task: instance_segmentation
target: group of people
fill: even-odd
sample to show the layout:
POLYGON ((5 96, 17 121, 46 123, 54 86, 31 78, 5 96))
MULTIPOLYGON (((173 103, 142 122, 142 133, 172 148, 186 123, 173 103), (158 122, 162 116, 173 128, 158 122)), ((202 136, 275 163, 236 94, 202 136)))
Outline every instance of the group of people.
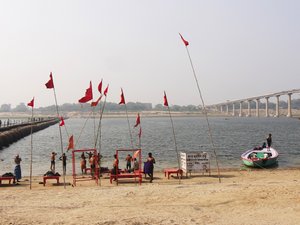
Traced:
MULTIPOLYGON (((53 152, 52 151, 50 158, 50 172, 51 170, 54 174, 55 172, 55 162, 57 153, 53 152)), ((63 153, 62 156, 59 157, 59 160, 62 160, 63 164, 63 174, 66 175, 66 169, 67 161, 67 157, 65 153, 63 153)))
MULTIPOLYGON (((126 172, 130 173, 141 169, 138 161, 136 157, 133 157, 129 154, 128 154, 125 159, 126 163, 126 167, 125 172, 126 172), (133 168, 131 168, 132 164, 133 161, 133 168)), ((144 172, 150 177, 150 183, 152 183, 153 179, 153 175, 155 160, 151 153, 148 153, 148 156, 146 161, 145 164, 147 164, 147 171, 146 173, 144 168, 144 172)), ((115 154, 114 156, 113 167, 111 171, 112 174, 118 174, 119 172, 119 160, 117 155, 115 154)))
MULTIPOLYGON (((96 171, 96 165, 100 166, 100 161, 102 157, 99 152, 97 155, 96 155, 91 152, 89 152, 87 153, 88 157, 88 161, 90 166, 91 172, 91 174, 93 177, 96 171)), ((84 152, 82 152, 81 157, 80 166, 81 164, 81 170, 82 174, 86 174, 87 166, 87 157, 86 157, 84 152)))

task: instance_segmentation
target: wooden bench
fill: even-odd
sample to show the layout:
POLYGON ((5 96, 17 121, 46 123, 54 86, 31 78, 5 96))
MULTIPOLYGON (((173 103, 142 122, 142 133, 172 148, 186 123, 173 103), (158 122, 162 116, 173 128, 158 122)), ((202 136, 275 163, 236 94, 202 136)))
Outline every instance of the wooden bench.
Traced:
POLYGON ((43 184, 45 187, 46 181, 46 180, 51 179, 56 179, 57 183, 58 184, 59 184, 59 180, 60 176, 44 176, 43 179, 43 184))
POLYGON ((110 182, 111 184, 113 179, 117 181, 118 184, 118 179, 129 178, 137 178, 139 179, 139 183, 141 186, 142 180, 142 174, 140 173, 121 173, 116 175, 114 174, 110 174, 110 182))
POLYGON ((12 177, 0 177, 0 184, 2 184, 2 180, 8 180, 10 185, 11 183, 11 181, 12 179, 14 184, 15 182, 15 177, 11 176, 12 177))
POLYGON ((178 178, 179 175, 179 173, 182 179, 183 171, 181 169, 173 168, 166 168, 168 169, 164 169, 165 178, 167 175, 169 180, 170 174, 176 173, 178 178))

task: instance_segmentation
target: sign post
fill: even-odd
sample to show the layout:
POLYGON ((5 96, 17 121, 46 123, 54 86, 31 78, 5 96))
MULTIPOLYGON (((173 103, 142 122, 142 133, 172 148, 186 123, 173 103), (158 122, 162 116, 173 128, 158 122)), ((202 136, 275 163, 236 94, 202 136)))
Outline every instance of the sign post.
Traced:
POLYGON ((182 152, 180 153, 181 161, 181 168, 186 174, 187 176, 187 173, 198 172, 202 172, 202 174, 203 174, 208 172, 210 177, 210 167, 209 154, 206 152, 182 152))

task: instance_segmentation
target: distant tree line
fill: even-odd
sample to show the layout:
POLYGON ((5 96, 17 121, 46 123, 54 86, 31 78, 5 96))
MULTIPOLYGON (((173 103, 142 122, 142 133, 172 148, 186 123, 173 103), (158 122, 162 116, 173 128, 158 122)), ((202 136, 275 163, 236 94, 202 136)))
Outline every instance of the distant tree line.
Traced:
MULTIPOLYGON (((166 110, 162 104, 158 104, 154 106, 150 103, 132 102, 128 102, 126 106, 128 111, 162 111, 166 110)), ((66 103, 59 106, 60 112, 88 112, 92 110, 90 104, 70 103, 66 103)), ((31 110, 25 103, 21 103, 14 108, 11 107, 11 104, 2 104, 0 108, 0 112, 30 112, 31 110)), ((191 105, 183 106, 177 105, 173 105, 169 107, 171 111, 180 112, 195 112, 200 110, 200 106, 191 105)), ((106 112, 116 112, 125 110, 124 105, 120 105, 116 103, 106 102, 105 109, 106 112)), ((41 107, 34 109, 42 113, 55 112, 56 110, 55 105, 45 107, 41 107)), ((300 99, 292 99, 292 105, 294 109, 300 109, 300 99)), ((283 101, 279 101, 279 107, 285 109, 287 108, 287 102, 283 101)), ((269 109, 276 109, 276 104, 272 102, 269 102, 269 109)), ((99 111, 103 105, 103 101, 97 106, 95 107, 94 111, 99 111)), ((260 102, 260 108, 265 108, 265 103, 260 102)), ((255 102, 251 102, 251 108, 255 108, 255 102)), ((247 108, 247 104, 245 102, 242 108, 247 108)), ((235 107, 236 109, 240 106, 236 103, 235 107)), ((232 105, 229 106, 232 107, 232 105)))
MULTIPOLYGON (((158 104, 153 107, 152 103, 128 102, 126 105, 128 111, 135 111, 133 112, 142 111, 161 111, 166 110, 162 104, 158 104)), ((66 103, 59 106, 60 112, 88 112, 92 110, 90 104, 70 103, 66 103)), ((10 104, 2 104, 0 108, 0 112, 28 112, 32 110, 24 104, 26 103, 21 103, 14 108, 12 108, 10 104)), ((173 111, 184 112, 189 111, 193 112, 194 111, 199 111, 199 106, 190 105, 184 106, 174 105, 169 107, 173 111)), ((106 102, 105 107, 105 112, 112 112, 125 111, 124 105, 120 105, 116 103, 106 102)), ((42 113, 55 112, 56 110, 56 105, 50 105, 52 106, 41 107, 34 109, 42 113)), ((103 105, 103 102, 99 104, 93 109, 98 112, 103 105)))

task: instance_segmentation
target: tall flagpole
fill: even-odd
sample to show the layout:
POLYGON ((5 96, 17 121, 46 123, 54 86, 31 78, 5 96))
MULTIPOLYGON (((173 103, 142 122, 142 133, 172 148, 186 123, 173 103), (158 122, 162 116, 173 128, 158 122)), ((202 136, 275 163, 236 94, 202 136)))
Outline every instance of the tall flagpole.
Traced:
MULTIPOLYGON (((59 117, 59 112, 58 107, 56 94, 55 87, 53 87, 55 101, 56 107, 57 116, 59 119, 60 115, 59 117)), ((61 147, 61 153, 63 156, 63 148, 62 135, 61 128, 59 124, 60 141, 61 147)), ((63 173, 64 187, 66 189, 65 177, 65 173, 63 173)), ((62 166, 64 166, 63 161, 62 159, 62 166)))
MULTIPOLYGON (((102 157, 101 156, 101 144, 102 132, 101 127, 102 129, 102 118, 106 102, 106 100, 107 96, 105 94, 105 98, 102 108, 100 110, 100 114, 98 128, 94 147, 95 145, 95 149, 98 141, 98 136, 99 138, 99 157, 102 157)), ((98 161, 99 159, 99 184, 101 187, 101 159, 99 158, 98 161)))
POLYGON ((132 149, 134 148, 133 144, 133 140, 131 131, 129 119, 128 114, 127 106, 124 95, 123 90, 121 87, 121 100, 119 104, 124 104, 125 106, 126 115, 127 119, 128 127, 130 136, 130 140, 132 148, 132 149))
POLYGON ((205 115, 206 120, 209 132, 210 141, 213 149, 214 154, 216 159, 216 163, 218 172, 219 183, 221 183, 220 171, 218 162, 218 158, 216 153, 215 146, 213 141, 211 127, 208 118, 207 112, 200 88, 198 80, 196 74, 191 57, 187 45, 188 47, 189 43, 183 39, 184 38, 180 35, 185 45, 188 56, 192 69, 193 73, 197 86, 197 87, 200 97, 202 103, 203 111, 205 115))
POLYGON ((134 148, 133 144, 133 140, 130 126, 128 114, 126 103, 125 104, 124 103, 126 112, 128 127, 130 136, 130 140, 132 148, 133 149, 134 148))
POLYGON ((32 189, 32 162, 33 160, 32 161, 33 156, 32 158, 33 152, 33 107, 32 105, 32 109, 31 122, 31 142, 30 157, 30 189, 32 189))
POLYGON ((141 145, 142 144, 141 141, 141 136, 142 128, 140 123, 139 127, 140 125, 139 129, 140 129, 138 134, 139 140, 139 148, 141 149, 142 148, 141 145))
MULTIPOLYGON (((181 170, 180 163, 179 155, 178 151, 176 138, 174 125, 170 110, 169 104, 167 103, 166 105, 168 109, 170 119, 172 127, 173 135, 174 139, 175 149, 177 157, 178 166, 179 170, 181 170)), ((179 176, 179 185, 181 181, 181 176, 179 176)), ((164 91, 165 97, 167 100, 166 94, 164 91)))

